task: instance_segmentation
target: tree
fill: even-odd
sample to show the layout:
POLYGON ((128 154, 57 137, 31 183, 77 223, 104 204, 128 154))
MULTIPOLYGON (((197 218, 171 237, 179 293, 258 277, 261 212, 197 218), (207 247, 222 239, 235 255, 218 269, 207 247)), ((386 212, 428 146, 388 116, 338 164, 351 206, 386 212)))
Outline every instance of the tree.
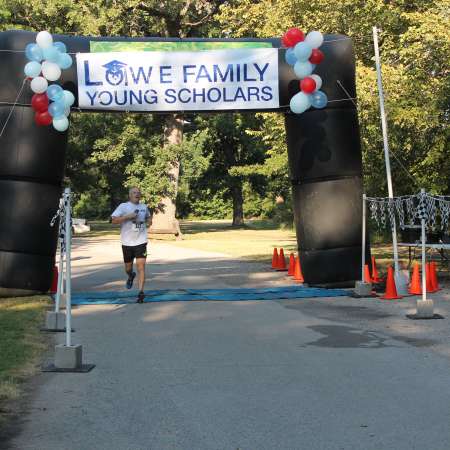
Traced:
MULTIPOLYGON (((67 0, 29 0, 0 0, 0 28, 18 27, 38 31, 46 29, 53 33, 71 33, 98 36, 155 36, 180 38, 205 35, 214 23, 213 17, 223 0, 210 1, 202 0, 194 2, 190 0, 179 1, 129 0, 122 2, 99 0, 81 0, 74 2, 67 0)), ((162 197, 158 204, 168 218, 167 223, 173 222, 175 218, 175 204, 179 175, 179 162, 176 147, 182 143, 184 117, 179 114, 169 114, 165 116, 163 139, 164 151, 148 151, 136 156, 126 170, 129 182, 138 182, 141 176, 145 178, 144 188, 150 196, 151 189, 148 175, 149 163, 153 167, 165 168, 169 163, 169 169, 160 171, 160 175, 152 181, 161 188, 160 193, 162 197), (161 182, 161 176, 167 173, 171 184, 170 189, 161 182), (156 158, 147 160, 150 154, 156 158)), ((100 138, 96 144, 97 148, 90 161, 103 164, 117 161, 117 153, 111 153, 111 149, 121 149, 121 144, 114 145, 106 136, 103 141, 100 138)), ((146 121, 133 119, 127 123, 127 119, 120 118, 113 123, 125 122, 117 128, 127 132, 130 139, 132 134, 137 141, 139 131, 132 125, 146 121)), ((78 126, 78 132, 84 131, 78 126)), ((111 137, 115 134, 107 132, 111 137)), ((162 213, 159 218, 164 217, 162 213)))
POLYGON ((232 226, 241 226, 244 222, 244 201, 243 192, 244 180, 256 188, 261 184, 261 176, 243 170, 250 165, 260 163, 264 160, 265 148, 260 139, 252 134, 252 130, 258 130, 261 121, 253 114, 235 114, 225 113, 217 114, 197 119, 197 124, 206 134, 204 145, 204 155, 208 156, 209 166, 198 179, 192 182, 192 192, 198 196, 200 192, 206 192, 211 198, 219 192, 225 199, 230 198, 232 202, 233 219, 232 226))
MULTIPOLYGON (((449 193, 449 177, 441 175, 449 172, 449 110, 450 98, 448 63, 450 56, 450 43, 448 36, 450 21, 450 0, 432 0, 425 2, 418 0, 399 0, 388 2, 381 0, 286 0, 270 1, 235 0, 222 6, 219 21, 228 33, 235 36, 251 36, 264 37, 279 36, 290 27, 297 26, 305 30, 318 29, 325 33, 343 33, 353 38, 357 60, 358 111, 361 125, 366 190, 370 195, 386 194, 386 187, 375 70, 373 60, 372 25, 381 25, 381 52, 386 100, 395 194, 416 192, 420 186, 436 192, 449 193)), ((265 120, 264 135, 269 136, 275 131, 275 124, 265 120)))

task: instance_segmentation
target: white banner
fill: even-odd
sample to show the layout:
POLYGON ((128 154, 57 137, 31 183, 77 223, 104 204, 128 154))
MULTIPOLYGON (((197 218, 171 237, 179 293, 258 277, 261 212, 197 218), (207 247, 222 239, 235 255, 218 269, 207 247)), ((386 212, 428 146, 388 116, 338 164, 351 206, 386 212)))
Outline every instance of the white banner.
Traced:
POLYGON ((244 109, 275 109, 279 107, 278 81, 278 49, 266 48, 264 49, 235 49, 189 52, 118 52, 77 54, 77 63, 79 107, 83 109, 99 109, 137 111, 237 110, 244 109))

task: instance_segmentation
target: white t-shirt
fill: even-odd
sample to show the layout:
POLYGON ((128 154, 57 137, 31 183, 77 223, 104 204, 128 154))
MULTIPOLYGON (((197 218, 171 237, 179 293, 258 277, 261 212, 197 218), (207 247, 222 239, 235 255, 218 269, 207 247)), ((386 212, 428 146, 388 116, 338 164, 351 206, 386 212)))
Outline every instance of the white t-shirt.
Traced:
POLYGON ((121 217, 137 211, 138 214, 136 218, 132 220, 127 220, 121 223, 121 244, 127 246, 135 246, 147 243, 147 233, 146 220, 151 215, 146 205, 141 203, 136 204, 129 201, 125 203, 121 203, 111 215, 113 217, 121 217))

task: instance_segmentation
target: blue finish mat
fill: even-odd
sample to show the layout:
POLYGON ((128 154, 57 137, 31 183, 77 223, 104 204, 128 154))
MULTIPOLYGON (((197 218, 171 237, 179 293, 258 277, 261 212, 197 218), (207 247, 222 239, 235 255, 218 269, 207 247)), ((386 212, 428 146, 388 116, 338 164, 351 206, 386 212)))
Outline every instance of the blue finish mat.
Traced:
MULTIPOLYGON (((351 292, 341 289, 334 289, 314 288, 299 286, 285 286, 287 287, 267 288, 238 288, 216 289, 185 289, 163 290, 153 290, 145 291, 145 302, 191 301, 235 301, 258 300, 295 299, 302 298, 347 296, 351 292)), ((81 292, 72 294, 72 304, 77 305, 100 304, 119 304, 136 303, 137 291, 127 291, 125 292, 81 292)))

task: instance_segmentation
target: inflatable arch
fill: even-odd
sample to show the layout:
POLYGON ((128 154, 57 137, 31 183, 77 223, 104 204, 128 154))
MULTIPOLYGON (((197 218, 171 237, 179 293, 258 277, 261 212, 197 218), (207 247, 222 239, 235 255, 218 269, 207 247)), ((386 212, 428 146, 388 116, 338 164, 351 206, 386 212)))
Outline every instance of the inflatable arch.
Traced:
MULTIPOLYGON (((268 111, 284 112, 296 231, 301 262, 305 281, 311 284, 343 285, 359 278, 361 257, 362 169, 360 142, 356 106, 346 95, 340 86, 344 86, 350 97, 356 98, 354 57, 351 39, 338 35, 326 35, 321 49, 325 55, 325 61, 315 71, 325 80, 322 89, 331 101, 326 108, 318 110, 311 109, 300 115, 291 114, 288 106, 291 97, 299 91, 299 84, 291 68, 285 61, 280 39, 182 39, 99 37, 89 37, 58 35, 54 39, 64 43, 70 53, 90 53, 93 45, 108 42, 163 42, 254 43, 278 49, 278 73, 279 107, 268 111)), ((0 288, 46 291, 50 287, 57 243, 57 229, 48 225, 58 207, 64 173, 67 132, 59 132, 50 127, 38 127, 34 122, 34 112, 30 107, 32 91, 26 86, 19 98, 0 141, 0 288)), ((24 76, 23 69, 25 62, 24 50, 27 44, 35 40, 36 33, 12 30, 0 33, 0 123, 2 127, 10 114, 24 76)), ((74 94, 78 100, 77 70, 75 65, 64 71, 59 83, 74 94)))

